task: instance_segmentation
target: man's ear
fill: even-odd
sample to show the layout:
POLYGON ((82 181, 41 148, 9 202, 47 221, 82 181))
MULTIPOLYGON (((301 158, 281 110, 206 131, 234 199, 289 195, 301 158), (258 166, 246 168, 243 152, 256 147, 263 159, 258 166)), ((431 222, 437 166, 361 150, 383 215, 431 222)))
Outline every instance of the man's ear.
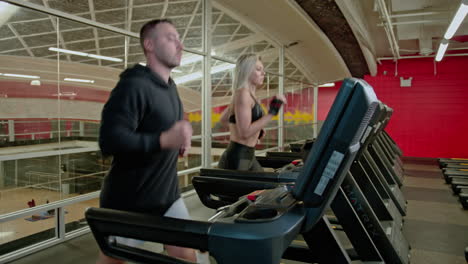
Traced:
POLYGON ((154 46, 153 41, 152 43, 151 39, 145 39, 144 42, 143 41, 145 51, 152 51, 154 46))

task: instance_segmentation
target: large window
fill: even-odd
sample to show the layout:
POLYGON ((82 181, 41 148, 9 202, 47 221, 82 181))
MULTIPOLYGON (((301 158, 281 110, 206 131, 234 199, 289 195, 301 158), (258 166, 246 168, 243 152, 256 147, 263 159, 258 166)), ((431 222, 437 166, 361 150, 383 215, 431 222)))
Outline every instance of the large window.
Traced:
MULTIPOLYGON (((0 263, 4 254, 44 241, 63 238, 86 226, 83 213, 86 207, 98 205, 98 194, 104 177, 111 164, 111 157, 102 157, 97 142, 102 108, 124 69, 145 61, 138 37, 140 27, 147 21, 157 18, 170 18, 179 32, 185 48, 181 65, 172 72, 172 77, 178 85, 178 91, 184 106, 185 118, 191 122, 193 129, 192 149, 188 157, 179 159, 180 186, 184 189, 190 188, 192 176, 197 174, 207 154, 216 162, 229 140, 228 129, 219 124, 219 115, 231 101, 234 62, 243 54, 255 53, 261 56, 267 73, 264 85, 255 92, 266 111, 269 99, 280 91, 281 62, 279 46, 260 32, 218 5, 210 8, 211 28, 204 28, 205 0, 135 0, 131 1, 121 0, 110 1, 92 0, 65 1, 57 0, 32 0, 23 2, 26 8, 0 2, 0 154, 0 216, 6 217, 0 223, 0 263), (211 131, 203 131, 202 123, 204 110, 211 113, 211 131), (211 134, 212 149, 206 154, 202 147, 204 132, 211 134), (207 109, 202 103, 206 89, 210 89, 211 109, 207 109), (211 45, 203 43, 203 34, 208 34, 211 45), (40 5, 46 12, 35 11, 31 5, 40 5), (210 68, 210 79, 203 74, 206 67, 210 68), (210 52, 212 58, 206 66, 205 59, 210 52), (69 14, 63 18, 61 11, 69 14)), ((285 113, 285 128, 276 118, 268 124, 266 137, 258 145, 259 151, 277 147, 280 131, 284 132, 286 142, 309 138, 312 106, 312 89, 296 64, 285 57, 284 62, 284 91, 289 101, 285 113), (295 115, 297 110, 302 117, 292 123, 288 113, 295 115)))

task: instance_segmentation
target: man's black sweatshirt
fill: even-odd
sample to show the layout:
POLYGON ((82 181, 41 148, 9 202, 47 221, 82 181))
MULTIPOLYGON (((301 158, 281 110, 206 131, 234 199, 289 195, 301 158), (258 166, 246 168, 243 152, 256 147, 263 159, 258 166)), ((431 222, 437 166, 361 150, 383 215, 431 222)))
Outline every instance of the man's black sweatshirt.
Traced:
POLYGON ((157 74, 147 67, 137 65, 124 71, 120 76, 120 80, 112 92, 102 111, 99 139, 99 145, 103 155, 112 155, 113 159, 111 168, 103 183, 100 200, 100 207, 156 214, 163 214, 180 196, 178 187, 177 166, 178 150, 161 149, 159 139, 161 133, 183 118, 183 108, 175 84, 171 78, 167 83, 157 74))

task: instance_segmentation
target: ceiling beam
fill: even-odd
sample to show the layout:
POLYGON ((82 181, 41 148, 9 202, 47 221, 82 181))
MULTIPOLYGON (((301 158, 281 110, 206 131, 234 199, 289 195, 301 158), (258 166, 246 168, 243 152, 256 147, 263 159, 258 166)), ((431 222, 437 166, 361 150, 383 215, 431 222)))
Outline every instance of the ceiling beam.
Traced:
MULTIPOLYGON (((92 28, 93 32, 94 40, 96 48, 96 51, 97 55, 101 55, 100 52, 100 48, 98 34, 97 29, 94 27, 92 28)), ((96 18, 94 6, 94 0, 88 0, 88 6, 90 11, 91 19, 95 21, 96 21, 96 18)), ((102 67, 102 63, 101 59, 98 59, 98 65, 102 67)))
MULTIPOLYGON (((189 31, 189 29, 199 8, 201 1, 198 1, 193 11, 192 12, 191 16, 182 36, 181 40, 183 43, 189 31)), ((168 0, 166 0, 167 3, 168 0)))
POLYGON ((28 53, 31 57, 34 57, 34 55, 27 44, 26 43, 22 37, 11 24, 7 24, 8 27, 12 32, 18 40, 23 46, 24 48, 28 53))

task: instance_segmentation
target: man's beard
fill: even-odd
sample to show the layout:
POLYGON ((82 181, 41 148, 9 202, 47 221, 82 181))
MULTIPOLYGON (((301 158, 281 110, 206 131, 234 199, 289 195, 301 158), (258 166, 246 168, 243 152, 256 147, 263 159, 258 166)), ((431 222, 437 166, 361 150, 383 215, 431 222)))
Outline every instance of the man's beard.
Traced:
POLYGON ((171 57, 167 56, 157 56, 156 54, 156 57, 161 63, 162 64, 167 67, 167 68, 172 69, 180 65, 180 61, 179 59, 178 61, 176 56, 171 57))

